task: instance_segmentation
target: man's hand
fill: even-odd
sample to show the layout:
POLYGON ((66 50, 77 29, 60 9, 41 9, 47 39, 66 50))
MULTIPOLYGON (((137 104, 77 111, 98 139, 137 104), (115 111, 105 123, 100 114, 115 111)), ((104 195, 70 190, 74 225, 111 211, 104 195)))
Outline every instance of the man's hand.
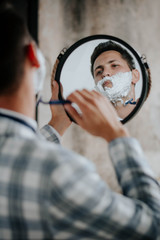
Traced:
POLYGON ((68 98, 71 102, 76 103, 80 109, 82 113, 83 114, 79 114, 72 106, 68 104, 64 106, 65 108, 68 112, 79 125, 84 129, 93 135, 102 137, 105 139, 109 142, 119 137, 125 137, 129 136, 128 132, 126 130, 118 119, 118 116, 115 110, 107 98, 103 96, 99 93, 95 91, 81 90, 83 91, 76 91, 71 94, 68 98))
MULTIPOLYGON (((71 122, 66 113, 64 109, 63 105, 50 105, 50 107, 52 115, 51 119, 49 123, 53 128, 57 130, 58 133, 62 136, 67 128, 71 125, 71 122)), ((52 92, 51 100, 58 100, 59 86, 57 82, 55 80, 55 75, 59 61, 58 59, 57 59, 54 65, 52 73, 51 82, 51 94, 52 92)))

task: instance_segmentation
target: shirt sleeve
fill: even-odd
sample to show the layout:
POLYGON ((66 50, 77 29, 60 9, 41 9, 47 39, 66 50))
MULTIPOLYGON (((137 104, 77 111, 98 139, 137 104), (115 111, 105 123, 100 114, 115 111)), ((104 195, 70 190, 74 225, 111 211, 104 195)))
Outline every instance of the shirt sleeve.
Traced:
POLYGON ((45 125, 44 127, 40 129, 40 133, 45 137, 45 139, 51 142, 57 143, 60 144, 61 138, 59 134, 53 127, 49 125, 45 125))
POLYGON ((131 138, 120 138, 113 141, 109 144, 109 150, 111 159, 119 182, 123 191, 123 195, 113 192, 100 177, 97 173, 93 164, 81 156, 68 152, 62 153, 63 158, 66 157, 65 161, 57 169, 52 176, 52 183, 54 183, 54 190, 52 189, 53 198, 50 213, 52 216, 55 212, 59 220, 54 219, 54 225, 61 226, 61 231, 57 231, 56 239, 62 239, 66 236, 74 238, 75 233, 75 239, 99 239, 136 240, 159 239, 160 217, 160 187, 146 161, 140 146, 136 140, 131 138))

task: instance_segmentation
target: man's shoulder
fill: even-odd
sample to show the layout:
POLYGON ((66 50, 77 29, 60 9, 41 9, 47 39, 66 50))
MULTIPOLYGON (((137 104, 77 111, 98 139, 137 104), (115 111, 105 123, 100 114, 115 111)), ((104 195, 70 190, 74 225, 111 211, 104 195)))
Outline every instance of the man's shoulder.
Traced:
MULTIPOLYGON (((18 155, 26 158, 26 157, 32 161, 38 160, 40 165, 41 164, 47 164, 47 160, 49 162, 53 162, 57 165, 59 166, 64 164, 64 163, 71 166, 72 168, 75 164, 77 167, 79 166, 91 164, 92 166, 92 163, 84 157, 75 152, 71 150, 67 149, 60 144, 58 144, 54 142, 47 141, 46 139, 32 138, 34 139, 17 139, 17 153, 18 155)), ((16 147, 16 143, 14 143, 15 145, 16 147)))

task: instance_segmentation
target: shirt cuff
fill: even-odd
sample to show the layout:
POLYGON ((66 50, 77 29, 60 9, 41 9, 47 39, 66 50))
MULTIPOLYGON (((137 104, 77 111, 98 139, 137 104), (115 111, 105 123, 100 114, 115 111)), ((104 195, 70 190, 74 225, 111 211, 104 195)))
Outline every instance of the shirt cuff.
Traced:
POLYGON ((61 137, 59 133, 51 126, 49 125, 45 125, 44 127, 40 129, 41 134, 45 137, 48 141, 53 142, 60 144, 61 142, 61 137))

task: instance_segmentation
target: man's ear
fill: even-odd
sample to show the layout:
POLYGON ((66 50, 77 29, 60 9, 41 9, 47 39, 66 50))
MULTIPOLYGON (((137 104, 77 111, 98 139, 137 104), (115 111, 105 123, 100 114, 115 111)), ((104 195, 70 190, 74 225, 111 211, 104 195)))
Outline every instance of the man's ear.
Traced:
POLYGON ((29 45, 28 43, 27 50, 27 55, 28 59, 32 65, 34 67, 39 68, 40 66, 40 64, 38 60, 37 54, 36 47, 34 43, 30 43, 29 45))
POLYGON ((139 81, 140 77, 140 74, 138 70, 137 69, 133 69, 132 72, 132 83, 135 84, 139 81))

